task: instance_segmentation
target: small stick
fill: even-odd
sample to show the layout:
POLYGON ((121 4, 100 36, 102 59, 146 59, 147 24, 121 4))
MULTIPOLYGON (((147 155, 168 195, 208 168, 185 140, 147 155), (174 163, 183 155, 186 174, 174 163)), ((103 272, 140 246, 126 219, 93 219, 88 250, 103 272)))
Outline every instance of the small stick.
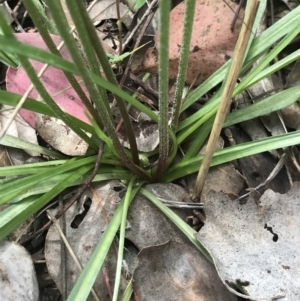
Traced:
MULTIPOLYGON (((75 264, 80 272, 84 269, 83 268, 72 248, 69 243, 61 228, 59 224, 59 222, 52 214, 50 210, 47 210, 47 213, 57 229, 61 238, 65 245, 70 255, 75 263, 75 264)), ((95 299, 95 300, 100 301, 100 300, 95 291, 93 287, 91 290, 91 291, 95 299)))
POLYGON ((252 27, 254 22, 258 7, 260 1, 254 0, 250 0, 250 4, 245 16, 245 22, 244 22, 238 39, 229 73, 226 82, 221 98, 220 104, 217 112, 211 133, 207 146, 206 152, 203 159, 197 178, 193 195, 193 199, 200 199, 200 195, 204 185, 205 181, 214 152, 217 140, 219 136, 228 110, 231 103, 231 99, 234 88, 244 59, 244 54, 246 50, 250 36, 252 27))
POLYGON ((284 166, 288 157, 286 153, 284 153, 280 158, 280 159, 265 181, 254 188, 250 188, 250 192, 249 192, 239 197, 239 201, 240 201, 247 198, 250 194, 251 191, 255 190, 257 192, 268 184, 277 176, 280 171, 284 166))
POLYGON ((244 0, 240 0, 240 2, 236 11, 233 19, 230 26, 231 31, 233 32, 234 28, 235 25, 238 18, 238 15, 244 2, 244 0))

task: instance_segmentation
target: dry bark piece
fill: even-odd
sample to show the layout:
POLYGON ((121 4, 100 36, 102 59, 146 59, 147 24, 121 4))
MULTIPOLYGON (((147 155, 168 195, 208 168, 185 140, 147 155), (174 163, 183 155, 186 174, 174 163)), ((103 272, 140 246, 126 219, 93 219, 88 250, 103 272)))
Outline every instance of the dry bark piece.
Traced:
MULTIPOLYGON (((196 5, 190 51, 186 82, 190 84, 196 79, 196 84, 200 84, 219 68, 231 57, 238 37, 242 22, 243 8, 241 11, 235 27, 232 32, 230 28, 238 4, 230 1, 225 3, 223 0, 197 0, 196 5)), ((171 11, 170 30, 169 63, 169 75, 171 79, 175 79, 178 73, 178 64, 182 39, 185 4, 183 1, 171 11)), ((158 53, 159 49, 158 32, 155 37, 155 47, 148 50, 143 61, 142 66, 136 69, 135 73, 142 71, 157 73, 158 53)))

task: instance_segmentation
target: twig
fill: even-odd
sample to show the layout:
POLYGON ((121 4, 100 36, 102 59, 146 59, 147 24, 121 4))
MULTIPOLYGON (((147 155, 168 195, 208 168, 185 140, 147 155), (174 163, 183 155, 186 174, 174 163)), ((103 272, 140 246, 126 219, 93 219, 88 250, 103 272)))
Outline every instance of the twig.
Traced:
POLYGON ((233 19, 230 26, 231 31, 235 30, 234 29, 234 27, 239 16, 238 15, 244 2, 244 0, 240 0, 240 2, 236 11, 233 19))
POLYGON ((149 85, 144 82, 138 77, 132 73, 130 73, 130 77, 133 81, 147 92, 153 96, 154 96, 157 100, 159 95, 158 92, 151 87, 149 85))
POLYGON ((287 157, 287 155, 285 152, 281 157, 280 159, 265 181, 254 188, 250 188, 251 190, 251 191, 239 197, 239 201, 244 199, 248 197, 253 190, 257 191, 261 189, 274 179, 276 175, 277 175, 284 165, 286 161, 287 157))
POLYGON ((142 17, 137 23, 137 24, 130 34, 127 38, 125 42, 123 44, 123 49, 125 49, 131 40, 138 29, 147 17, 150 13, 151 14, 152 9, 154 8, 157 3, 157 0, 153 0, 148 7, 147 11, 146 11, 142 17))
POLYGON ((259 2, 255 0, 251 0, 249 7, 246 13, 245 19, 238 39, 229 73, 225 84, 220 103, 215 119, 204 157, 198 174, 193 196, 194 199, 200 199, 200 195, 203 188, 216 145, 219 136, 228 110, 231 103, 231 99, 234 88, 243 62, 245 53, 251 33, 251 29, 253 25, 258 8, 259 2))
MULTIPOLYGON (((52 214, 50 210, 47 210, 47 213, 57 229, 63 242, 64 242, 65 246, 80 272, 83 270, 82 266, 73 250, 72 249, 69 243, 60 226, 58 221, 52 214)), ((91 290, 91 291, 96 301, 100 301, 100 300, 95 291, 93 287, 91 290)))
POLYGON ((116 9, 118 21, 117 20, 118 24, 118 28, 119 42, 119 56, 121 56, 123 51, 122 38, 122 28, 120 10, 120 4, 119 0, 116 0, 116 9))
MULTIPOLYGON (((133 49, 135 49, 139 46, 144 35, 144 33, 149 25, 155 13, 153 10, 148 16, 146 21, 140 32, 140 33, 136 41, 133 49)), ((133 53, 132 53, 128 61, 124 72, 120 82, 119 85, 120 88, 122 88, 124 84, 126 78, 127 78, 133 58, 133 53)), ((118 131, 121 126, 123 122, 123 119, 121 119, 116 127, 116 132, 118 132, 118 131)), ((116 104, 116 100, 114 100, 112 106, 112 110, 113 110, 116 104)), ((129 107, 128 109, 129 111, 130 106, 127 107, 129 107)))

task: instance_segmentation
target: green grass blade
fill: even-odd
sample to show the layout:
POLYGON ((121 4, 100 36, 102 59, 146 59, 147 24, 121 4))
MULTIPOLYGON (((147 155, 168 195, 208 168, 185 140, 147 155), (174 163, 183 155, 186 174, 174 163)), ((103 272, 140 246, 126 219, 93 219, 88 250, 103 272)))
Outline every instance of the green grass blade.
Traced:
MULTIPOLYGON (((299 28, 300 24, 300 20, 299 16, 300 12, 300 6, 286 15, 256 38, 254 39, 252 44, 250 48, 245 62, 244 67, 241 73, 243 73, 253 64, 253 60, 258 58, 258 56, 262 55, 265 51, 274 45, 277 41, 290 32, 296 28, 299 28)), ((223 81, 230 61, 228 61, 208 79, 196 89, 187 97, 185 102, 182 108, 181 112, 185 110, 192 104, 200 98, 206 93, 222 81, 223 81)), ((202 118, 199 115, 198 118, 202 118)))
MULTIPOLYGON (((34 5, 38 12, 38 13, 43 20, 44 24, 45 22, 46 27, 50 33, 58 35, 58 32, 54 24, 50 21, 48 17, 46 16, 44 7, 42 6, 40 1, 38 0, 30 0, 33 4, 34 5)), ((31 17, 31 14, 30 15, 31 17)))
MULTIPOLYGON (((50 190, 58 184, 64 179, 66 175, 71 175, 74 171, 70 172, 66 172, 52 177, 46 180, 42 180, 39 184, 32 187, 25 192, 16 196, 15 198, 11 200, 11 203, 19 202, 28 197, 48 192, 50 190)), ((101 172, 96 175, 92 182, 97 182, 111 180, 130 180, 133 174, 123 169, 116 169, 112 167, 106 169, 101 166, 101 172)), ((76 180, 71 186, 73 187, 79 185, 84 184, 91 173, 87 173, 76 180)))
POLYGON ((43 171, 49 167, 56 166, 63 164, 67 162, 67 160, 52 160, 54 161, 40 162, 32 163, 20 165, 1 167, 0 170, 0 177, 11 176, 27 175, 32 174, 39 173, 43 171))
MULTIPOLYGON (((26 175, 39 173, 50 167, 57 166, 61 165, 68 162, 70 160, 53 160, 51 161, 39 162, 26 164, 22 165, 11 166, 1 167, 0 170, 0 177, 26 175)), ((111 172, 115 172, 112 169, 112 165, 116 170, 120 171, 122 170, 126 171, 127 170, 123 168, 121 169, 118 167, 124 167, 124 166, 120 161, 113 157, 108 153, 104 153, 102 157, 101 162, 101 167, 105 167, 110 168, 111 172)), ((96 159, 96 156, 90 156, 90 160, 94 161, 95 163, 96 159)))
MULTIPOLYGON (((107 57, 107 55, 100 41, 97 33, 95 28, 90 19, 89 15, 85 9, 84 4, 81 0, 76 0, 74 4, 74 0, 68 0, 67 3, 69 5, 69 9, 72 13, 73 19, 75 23, 78 28, 78 33, 80 33, 79 28, 82 28, 81 37, 82 44, 85 48, 87 53, 88 49, 94 50, 97 57, 105 74, 107 80, 113 84, 118 87, 118 83, 116 79, 110 63, 107 57), (87 40, 83 43, 83 39, 87 40), (86 48, 85 43, 87 46, 86 48)), ((126 106, 124 102, 119 96, 115 95, 116 102, 119 109, 124 122, 124 125, 128 139, 132 156, 133 161, 136 165, 140 165, 139 160, 137 146, 135 137, 129 114, 128 114, 126 106)), ((93 72, 98 75, 98 73, 92 68, 93 72)), ((115 135, 115 132, 109 134, 110 136, 115 135)), ((110 110, 109 105, 106 109, 110 110)), ((93 66, 90 62, 90 66, 93 67, 93 66)), ((94 100, 95 102, 98 100, 94 100)))
POLYGON ((297 101, 300 97, 300 85, 292 88, 277 93, 264 99, 246 107, 232 112, 232 113, 228 114, 222 127, 227 127, 233 124, 239 123, 244 121, 253 119, 253 118, 269 114, 273 112, 277 111, 290 105, 297 101))
POLYGON ((5 135, 0 141, 0 145, 4 145, 10 147, 12 147, 25 150, 32 151, 46 155, 55 158, 60 159, 67 158, 67 156, 61 154, 53 150, 48 149, 21 139, 13 136, 7 135, 5 135))
POLYGON ((130 301, 131 296, 133 292, 133 280, 131 279, 126 288, 121 299, 121 301, 130 301))
POLYGON ((25 221, 31 216, 43 207, 49 202, 56 196, 63 191, 68 187, 81 176, 86 173, 90 169, 85 166, 78 169, 70 175, 65 176, 61 182, 52 189, 40 197, 31 197, 19 203, 11 205, 2 211, 0 213, 0 241, 4 239, 8 235, 21 224, 25 221))
MULTIPOLYGON (((73 59, 88 90, 91 97, 97 106, 98 112, 101 117, 102 125, 105 125, 106 130, 112 139, 116 149, 124 163, 130 169, 140 177, 146 179, 144 173, 141 173, 140 171, 132 161, 125 153, 123 148, 115 132, 113 117, 110 108, 106 92, 103 88, 96 86, 81 54, 73 38, 68 30, 68 24, 59 1, 47 1, 47 3, 55 23, 73 59)), ((84 43, 88 43, 89 40, 82 30, 83 29, 79 22, 74 21, 84 43)), ((70 7, 70 2, 66 2, 69 4, 70 13, 74 16, 78 11, 78 6, 74 2, 70 7)), ((91 64, 95 64, 94 54, 92 50, 88 51, 90 62, 91 64)), ((83 45, 87 51, 89 45, 83 45)))
POLYGON ((120 285, 122 268, 123 258, 124 247, 125 237, 126 226, 127 216, 133 185, 134 185, 135 177, 133 177, 130 181, 125 196, 123 209, 121 223, 120 225, 119 238, 118 258, 117 263, 116 274, 112 301, 117 301, 120 285))
MULTIPOLYGON (((241 158, 259 153, 276 149, 283 148, 299 144, 300 142, 300 131, 295 131, 295 132, 284 134, 250 142, 234 146, 229 147, 215 152, 210 166, 214 166, 241 158)), ((163 178, 163 181, 170 182, 183 177, 189 174, 197 172, 202 161, 203 157, 202 155, 196 157, 173 165, 168 171, 163 178)))
MULTIPOLYGON (((38 5, 37 1, 27 0, 22 1, 26 7, 28 12, 40 34, 48 48, 52 53, 56 55, 61 56, 61 55, 52 39, 52 38, 48 32, 47 28, 45 26, 45 21, 40 11, 41 9, 41 4, 38 5)), ((86 95, 82 88, 77 81, 72 73, 67 72, 63 71, 70 84, 74 90, 80 98, 94 119, 100 122, 99 116, 86 95)))
POLYGON ((247 89, 262 79, 267 77, 273 74, 279 70, 285 67, 300 58, 300 49, 288 55, 279 61, 273 64, 262 71, 249 82, 244 88, 245 89, 247 89))
MULTIPOLYGON (((230 125, 245 121, 250 119, 268 114, 279 110, 290 105, 295 102, 299 99, 300 88, 299 86, 275 94, 247 107, 234 111, 228 114, 223 125, 223 128, 230 126, 230 125)), ((184 157, 182 162, 196 156, 208 136, 212 126, 213 122, 213 116, 208 120, 199 128, 197 136, 193 134, 190 138, 193 139, 192 143, 184 157)))
MULTIPOLYGON (((69 296, 67 301, 81 301, 86 300, 94 283, 99 272, 105 259, 111 245, 119 228, 121 221, 124 203, 124 199, 120 204, 110 222, 107 227, 96 248, 89 261, 80 275, 69 296)), ((140 188, 134 188, 132 192, 130 202, 136 194, 140 188)))
POLYGON ((299 34, 300 30, 300 26, 295 28, 280 41, 273 50, 270 51, 259 63, 242 81, 239 86, 239 88, 236 93, 240 93, 245 90, 245 87, 249 86, 249 82, 250 82, 260 73, 264 70, 275 57, 277 57, 280 52, 289 45, 292 40, 299 34))
POLYGON ((13 199, 17 196, 25 192, 32 187, 36 185, 43 180, 50 179, 56 175, 78 168, 85 165, 90 169, 92 169, 94 164, 95 158, 93 157, 88 157, 80 160, 74 158, 63 164, 59 166, 51 168, 51 172, 49 174, 49 168, 45 171, 38 174, 34 174, 26 177, 16 179, 4 185, 2 185, 0 193, 0 204, 3 204, 13 199))
POLYGON ((193 229, 184 221, 177 215, 165 205, 160 201, 151 193, 147 190, 141 187, 140 192, 140 193, 146 197, 149 200, 164 214, 176 225, 198 250, 212 263, 213 263, 212 259, 207 251, 195 237, 195 235, 197 232, 193 229))
MULTIPOLYGON (((54 117, 56 116, 50 108, 45 104, 39 101, 29 98, 28 97, 22 107, 29 110, 54 117)), ((14 106, 16 106, 21 98, 19 94, 14 94, 16 93, 9 92, 2 90, 0 90, 0 103, 3 104, 14 106)), ((82 128, 83 130, 88 132, 92 134, 95 134, 93 127, 86 123, 80 120, 73 116, 68 114, 69 118, 72 119, 73 123, 76 123, 78 127, 82 128)))
POLYGON ((176 89, 174 99, 173 111, 172 122, 171 127, 174 132, 176 132, 180 110, 182 106, 182 100, 183 90, 185 83, 186 74, 187 72, 188 62, 190 51, 190 44, 193 28, 194 16, 196 1, 194 0, 186 0, 185 3, 184 26, 184 29, 182 35, 182 39, 180 51, 180 56, 178 73, 176 83, 176 89))
MULTIPOLYGON (((13 38, 4 37, 0 35, 1 48, 6 51, 20 55, 32 59, 45 63, 60 69, 66 71, 79 75, 79 72, 77 68, 74 64, 59 57, 48 52, 33 46, 19 42, 13 38)), ((91 72, 92 79, 96 84, 101 86, 107 90, 117 95, 135 107, 143 112, 153 120, 158 122, 158 118, 156 114, 150 109, 121 89, 113 84, 102 78, 92 73, 91 72)))
MULTIPOLYGON (((64 111, 60 109, 60 108, 55 102, 49 94, 45 88, 40 80, 31 64, 28 59, 21 54, 19 57, 22 66, 26 72, 32 83, 40 96, 48 105, 55 114, 57 118, 59 118, 77 134, 81 138, 93 148, 97 149, 96 145, 96 141, 90 138, 79 128, 72 121, 64 111)), ((17 40, 13 33, 10 27, 6 23, 0 16, 0 26, 3 31, 4 35, 8 37, 13 40, 17 40)))
MULTIPOLYGON (((178 135, 178 143, 180 144, 195 131, 203 124, 212 116, 216 113, 218 102, 219 104, 220 98, 216 93, 205 106, 200 110, 189 117, 179 124, 178 129, 182 131, 178 135)), ((256 76, 251 82, 251 85, 255 84, 257 82, 262 79, 266 76, 266 72, 270 75, 271 71, 277 71, 278 69, 277 64, 280 64, 280 60, 274 67, 269 67, 267 71, 265 72, 263 71, 256 76)), ((244 89, 249 88, 250 84, 245 87, 242 81, 235 89, 233 93, 233 97, 240 93, 244 89)), ((296 59, 295 55, 289 57, 289 61, 292 59, 296 59)), ((300 55, 300 52, 296 51, 296 56, 300 55)), ((284 64, 288 63, 285 59, 284 64)))

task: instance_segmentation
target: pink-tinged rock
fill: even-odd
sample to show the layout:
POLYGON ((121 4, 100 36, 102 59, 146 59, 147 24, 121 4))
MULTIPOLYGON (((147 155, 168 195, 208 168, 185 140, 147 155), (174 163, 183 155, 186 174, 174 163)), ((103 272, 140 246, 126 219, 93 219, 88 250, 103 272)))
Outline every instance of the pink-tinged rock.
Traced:
MULTIPOLYGON (((196 80, 195 84, 197 85, 203 82, 227 61, 232 55, 238 37, 242 22, 243 8, 240 13, 233 31, 231 29, 231 24, 235 14, 238 4, 231 1, 215 0, 197 0, 196 5, 190 50, 186 80, 186 82, 190 84, 196 80)), ((175 79, 178 73, 178 66, 182 41, 184 21, 185 2, 182 2, 171 11, 170 16, 170 35, 169 58, 169 73, 171 79, 175 79)), ((155 43, 155 48, 149 48, 144 58, 142 65, 133 72, 137 73, 143 71, 157 73, 158 56, 159 48, 158 33, 154 37, 155 43)))

